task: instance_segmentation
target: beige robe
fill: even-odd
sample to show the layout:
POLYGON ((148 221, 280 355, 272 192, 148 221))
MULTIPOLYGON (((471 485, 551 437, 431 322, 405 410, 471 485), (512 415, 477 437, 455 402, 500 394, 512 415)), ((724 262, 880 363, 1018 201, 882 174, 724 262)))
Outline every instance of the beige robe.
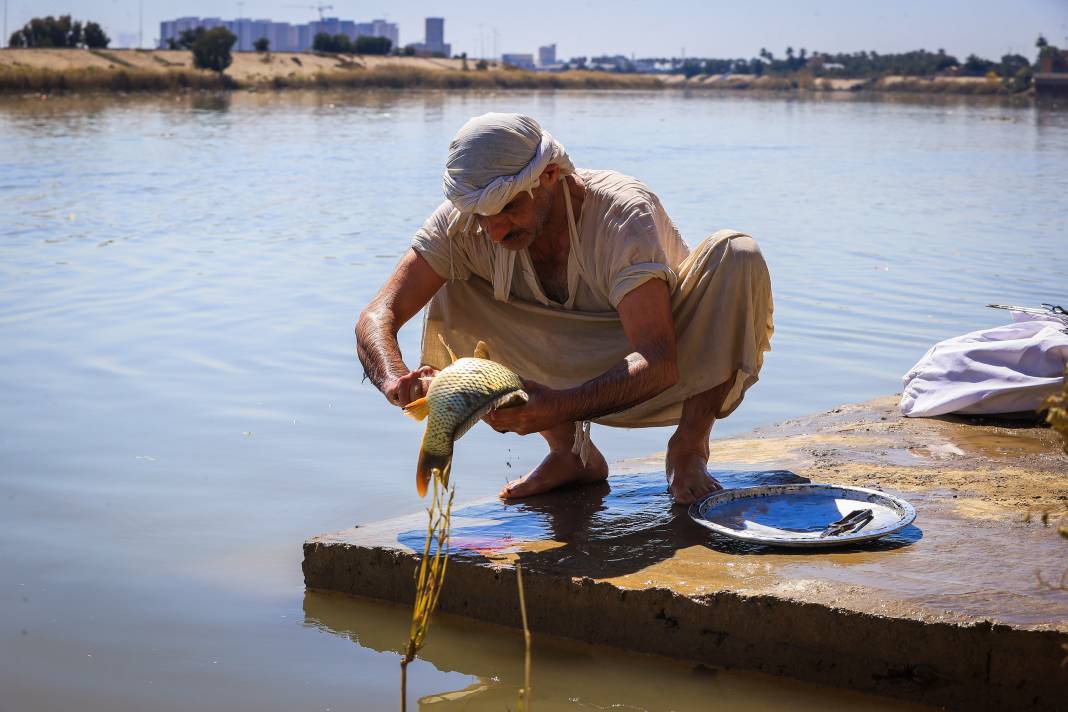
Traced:
POLYGON ((524 377, 554 388, 574 387, 602 374, 633 351, 625 335, 616 308, 626 294, 650 279, 662 279, 669 285, 677 344, 679 380, 672 388, 630 408, 595 419, 600 424, 630 428, 677 424, 685 399, 730 380, 733 385, 718 416, 726 417, 740 404, 746 390, 756 381, 773 332, 771 287, 766 265, 754 239, 734 230, 722 230, 702 241, 691 254, 656 196, 639 181, 615 172, 578 170, 588 189, 578 221, 570 220, 571 247, 568 263, 568 302, 556 303, 544 295, 527 251, 514 252, 495 245, 446 202, 439 207, 413 237, 412 246, 447 283, 433 299, 425 314, 421 362, 441 369, 450 361, 437 336, 441 335, 457 354, 471 354, 478 340, 486 341, 492 357, 524 377))

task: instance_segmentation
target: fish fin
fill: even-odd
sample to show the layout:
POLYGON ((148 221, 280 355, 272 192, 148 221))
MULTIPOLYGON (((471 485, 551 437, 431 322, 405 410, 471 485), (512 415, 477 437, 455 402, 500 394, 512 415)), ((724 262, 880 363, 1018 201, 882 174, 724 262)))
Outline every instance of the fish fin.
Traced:
POLYGON ((522 390, 517 390, 503 396, 495 401, 491 410, 505 409, 525 405, 529 400, 528 394, 522 390))
POLYGON ((403 412, 410 417, 418 421, 422 421, 428 416, 430 407, 428 400, 425 396, 411 402, 407 405, 403 407, 403 412))
POLYGON ((448 475, 451 470, 452 455, 442 456, 432 455, 421 448, 417 465, 417 490, 420 497, 425 496, 430 482, 434 474, 434 470, 438 470, 442 477, 442 481, 447 484, 448 475))
POLYGON ((438 337, 441 345, 445 348, 449 355, 450 359, 450 363, 455 363, 458 359, 454 352, 446 342, 443 336, 439 332, 438 337))
POLYGON ((490 360, 489 350, 487 345, 483 340, 479 340, 476 345, 474 350, 473 357, 482 359, 490 360))

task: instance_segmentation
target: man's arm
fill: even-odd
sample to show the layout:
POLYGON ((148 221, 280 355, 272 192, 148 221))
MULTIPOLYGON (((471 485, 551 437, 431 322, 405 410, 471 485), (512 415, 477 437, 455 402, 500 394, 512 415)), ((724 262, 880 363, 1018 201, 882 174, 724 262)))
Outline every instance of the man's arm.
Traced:
POLYGON ((391 276, 361 314, 356 326, 357 353, 367 377, 394 405, 403 406, 421 395, 419 377, 433 374, 433 370, 426 366, 411 372, 404 363, 397 341, 397 333, 404 324, 424 307, 445 282, 418 252, 411 248, 404 256, 391 276))
POLYGON ((619 411, 648 399, 674 385, 677 379, 676 339, 667 284, 660 279, 651 279, 625 295, 618 308, 623 327, 634 351, 603 374, 572 389, 554 390, 528 381, 530 400, 527 405, 495 411, 485 418, 494 429, 525 434, 543 431, 562 423, 591 419, 619 411))

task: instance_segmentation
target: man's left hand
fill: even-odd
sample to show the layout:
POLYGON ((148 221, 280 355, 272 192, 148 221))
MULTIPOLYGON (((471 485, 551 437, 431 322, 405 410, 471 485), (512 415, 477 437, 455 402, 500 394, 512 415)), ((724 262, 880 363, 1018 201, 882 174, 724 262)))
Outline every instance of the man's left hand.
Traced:
POLYGON ((530 398, 525 405, 499 409, 490 413, 483 418, 494 430, 503 433, 511 432, 523 435, 549 430, 567 420, 564 411, 564 405, 561 392, 532 381, 524 380, 524 389, 530 398))

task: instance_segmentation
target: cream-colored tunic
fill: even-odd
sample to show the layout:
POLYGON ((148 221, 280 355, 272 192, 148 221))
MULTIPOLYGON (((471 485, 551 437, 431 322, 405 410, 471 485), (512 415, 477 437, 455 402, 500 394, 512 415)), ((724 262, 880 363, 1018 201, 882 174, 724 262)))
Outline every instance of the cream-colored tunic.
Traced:
POLYGON ((414 235, 411 246, 447 281, 425 312, 421 362, 440 368, 448 364, 448 355, 440 344, 439 335, 459 354, 471 354, 478 340, 487 342, 492 357, 523 376, 554 388, 573 387, 601 375, 632 351, 615 308, 627 293, 650 279, 662 279, 669 285, 677 343, 679 380, 672 388, 631 408, 596 419, 600 424, 633 427, 677 424, 685 399, 730 380, 734 383, 718 417, 725 417, 739 405, 746 390, 756 381, 773 332, 771 282, 762 256, 752 237, 726 229, 707 238, 691 254, 657 197, 642 182, 612 171, 578 170, 588 190, 579 217, 570 223, 571 243, 567 269, 568 295, 566 303, 553 302, 543 292, 526 249, 516 253, 495 245, 475 227, 447 234, 459 215, 449 202, 443 203, 414 235))

